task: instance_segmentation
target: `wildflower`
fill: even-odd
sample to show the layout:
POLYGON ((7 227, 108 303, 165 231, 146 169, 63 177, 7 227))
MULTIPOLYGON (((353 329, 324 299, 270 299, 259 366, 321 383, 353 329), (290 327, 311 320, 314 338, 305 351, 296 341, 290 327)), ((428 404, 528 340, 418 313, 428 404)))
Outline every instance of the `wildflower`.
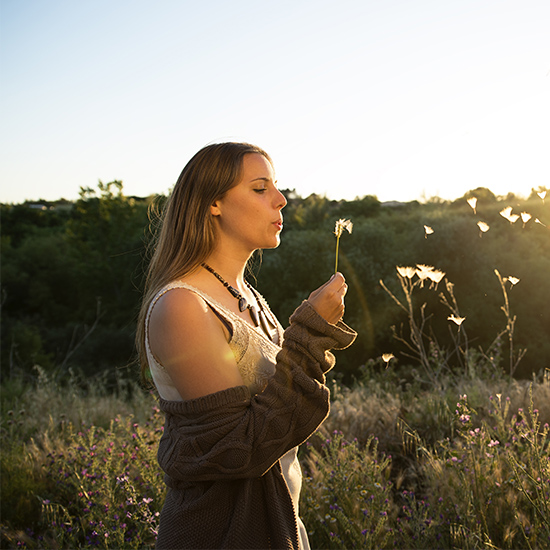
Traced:
POLYGON ((412 267, 402 267, 396 266, 398 273, 401 277, 405 277, 411 279, 413 278, 416 273, 416 269, 412 267))
POLYGON ((523 227, 525 227, 526 223, 532 218, 531 214, 530 214, 526 212, 522 212, 521 215, 522 220, 523 224, 523 227))
POLYGON ((446 274, 444 272, 437 270, 432 266, 428 266, 423 264, 418 264, 416 270, 416 274, 421 281, 421 285, 426 279, 430 279, 436 286, 446 274))
POLYGON ((424 226, 425 234, 425 238, 427 238, 427 236, 433 234, 434 232, 433 228, 429 226, 425 225, 424 226))
POLYGON ((506 219, 512 224, 516 222, 519 218, 519 215, 510 213, 512 212, 512 208, 513 207, 509 206, 500 211, 500 215, 504 217, 506 219))
POLYGON ((482 235, 482 233, 486 233, 489 230, 490 226, 486 223, 482 221, 478 221, 477 224, 480 230, 480 238, 482 235))
POLYGON ((453 314, 451 314, 451 315, 447 317, 447 320, 453 321, 454 323, 460 327, 463 322, 464 322, 465 318, 466 317, 460 317, 456 316, 453 314))
POLYGON ((336 249, 335 272, 337 272, 338 262, 339 240, 341 236, 343 231, 346 230, 351 234, 352 232, 353 224, 350 220, 340 219, 336 223, 334 233, 337 239, 336 249))
POLYGON ((493 447, 497 445, 499 445, 499 441, 497 440, 491 440, 489 444, 488 443, 488 447, 493 447))
POLYGON ((476 197, 472 197, 466 200, 469 205, 473 210, 474 214, 476 213, 477 199, 476 197))
POLYGON ((466 423, 470 420, 470 415, 464 414, 462 414, 459 418, 460 421, 465 424, 466 423))

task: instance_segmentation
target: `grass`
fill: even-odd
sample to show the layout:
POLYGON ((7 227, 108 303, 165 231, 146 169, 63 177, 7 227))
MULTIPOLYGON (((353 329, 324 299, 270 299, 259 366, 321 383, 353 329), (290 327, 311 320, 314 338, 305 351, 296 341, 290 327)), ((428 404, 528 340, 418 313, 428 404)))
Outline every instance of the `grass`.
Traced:
MULTIPOLYGON (((513 349, 513 314, 509 300, 503 310, 508 324, 487 350, 472 348, 463 326, 457 325, 453 350, 442 349, 430 331, 424 304, 416 305, 414 294, 422 283, 412 282, 412 268, 399 275, 405 298, 391 297, 409 316, 410 339, 397 335, 415 362, 397 367, 381 358, 368 360, 359 370, 354 384, 347 386, 331 379, 332 411, 322 427, 299 451, 304 473, 300 512, 309 533, 311 548, 467 548, 550 549, 550 370, 542 371, 530 381, 519 381, 510 376, 524 352, 513 349)), ((136 384, 119 379, 114 387, 102 379, 83 381, 73 374, 59 379, 37 368, 34 382, 12 379, 3 385, 0 424, 1 548, 153 548, 166 489, 155 457, 164 422, 153 395, 142 391, 136 384)), ((456 320, 460 315, 450 282, 439 296, 456 320)), ((507 290, 499 276, 505 299, 507 290)))

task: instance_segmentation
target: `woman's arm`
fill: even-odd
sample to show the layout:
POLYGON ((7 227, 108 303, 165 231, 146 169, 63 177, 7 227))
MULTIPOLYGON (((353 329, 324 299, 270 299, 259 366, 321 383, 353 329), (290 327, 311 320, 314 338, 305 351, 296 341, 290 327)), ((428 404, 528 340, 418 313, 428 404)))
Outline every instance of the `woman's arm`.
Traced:
POLYGON ((175 288, 164 294, 153 307, 149 321, 149 339, 151 351, 170 376, 182 399, 188 400, 224 390, 228 388, 242 385, 243 381, 237 366, 236 360, 228 344, 227 330, 208 305, 195 292, 182 288, 175 288))

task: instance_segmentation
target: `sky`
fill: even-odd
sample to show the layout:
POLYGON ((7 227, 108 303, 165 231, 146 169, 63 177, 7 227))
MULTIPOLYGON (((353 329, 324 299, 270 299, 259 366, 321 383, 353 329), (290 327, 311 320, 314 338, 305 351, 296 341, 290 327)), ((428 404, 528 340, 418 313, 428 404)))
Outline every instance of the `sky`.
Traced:
POLYGON ((527 197, 533 188, 550 187, 550 0, 537 0, 255 0, 0 0, 0 203, 77 198, 81 187, 96 187, 100 181, 123 180, 125 194, 140 196, 168 192, 191 156, 208 143, 231 140, 252 142, 266 149, 274 161, 280 189, 295 189, 303 198, 314 192, 338 200, 374 195, 382 201, 454 199, 481 185, 502 196, 510 192, 527 197))

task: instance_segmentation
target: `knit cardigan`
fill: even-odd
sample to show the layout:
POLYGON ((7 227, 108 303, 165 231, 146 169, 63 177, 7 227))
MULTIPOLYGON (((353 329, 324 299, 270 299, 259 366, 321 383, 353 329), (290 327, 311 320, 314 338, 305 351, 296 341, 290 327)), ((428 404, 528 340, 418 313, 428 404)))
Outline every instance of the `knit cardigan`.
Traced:
POLYGON ((278 354, 275 373, 262 392, 252 396, 247 386, 238 386, 191 400, 179 402, 160 399, 159 405, 166 415, 164 432, 158 449, 158 461, 164 471, 168 492, 161 516, 157 549, 299 549, 295 510, 278 461, 286 452, 305 441, 318 428, 329 413, 329 391, 325 384, 325 374, 334 366, 335 360, 329 349, 343 349, 354 341, 356 333, 341 321, 336 325, 328 324, 315 310, 308 301, 304 301, 291 316, 290 325, 285 331, 281 350, 278 354))

